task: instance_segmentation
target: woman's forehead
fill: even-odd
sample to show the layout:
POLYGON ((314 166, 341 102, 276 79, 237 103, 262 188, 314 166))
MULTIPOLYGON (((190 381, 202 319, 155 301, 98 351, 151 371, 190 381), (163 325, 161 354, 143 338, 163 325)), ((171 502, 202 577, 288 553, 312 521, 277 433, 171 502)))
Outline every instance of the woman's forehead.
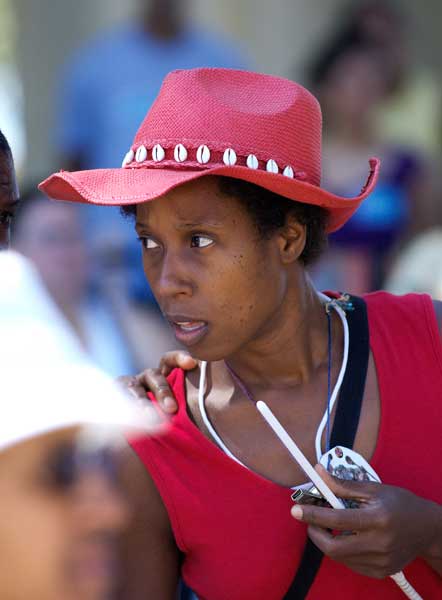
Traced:
POLYGON ((170 218, 182 223, 195 224, 209 223, 220 224, 240 210, 239 204, 233 199, 222 193, 219 188, 217 180, 212 177, 205 177, 174 189, 163 196, 152 201, 137 205, 137 222, 146 223, 161 215, 166 215, 170 218))

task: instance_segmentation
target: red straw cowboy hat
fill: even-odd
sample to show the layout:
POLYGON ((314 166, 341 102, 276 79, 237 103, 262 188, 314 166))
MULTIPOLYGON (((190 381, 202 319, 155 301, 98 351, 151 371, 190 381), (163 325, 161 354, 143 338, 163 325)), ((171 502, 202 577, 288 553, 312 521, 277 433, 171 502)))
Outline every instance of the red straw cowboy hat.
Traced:
POLYGON ((178 186, 206 175, 228 176, 253 183, 287 198, 324 207, 330 214, 328 232, 334 231, 346 222, 375 185, 379 169, 379 160, 370 158, 370 174, 359 196, 352 198, 342 198, 320 188, 321 158, 321 112, 317 100, 300 85, 282 78, 238 70, 201 68, 171 72, 165 79, 159 94, 136 134, 134 142, 124 159, 122 168, 69 172, 62 171, 49 177, 38 187, 49 196, 56 199, 105 205, 124 205, 144 202, 161 196, 178 186))

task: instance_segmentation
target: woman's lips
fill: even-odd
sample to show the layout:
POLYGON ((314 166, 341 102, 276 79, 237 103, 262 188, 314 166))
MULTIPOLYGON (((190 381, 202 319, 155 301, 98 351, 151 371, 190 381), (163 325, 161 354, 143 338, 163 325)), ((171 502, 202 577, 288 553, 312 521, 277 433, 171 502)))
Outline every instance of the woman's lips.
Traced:
POLYGON ((182 320, 170 320, 177 340, 187 346, 192 346, 202 339, 207 332, 208 328, 208 324, 204 321, 182 320))

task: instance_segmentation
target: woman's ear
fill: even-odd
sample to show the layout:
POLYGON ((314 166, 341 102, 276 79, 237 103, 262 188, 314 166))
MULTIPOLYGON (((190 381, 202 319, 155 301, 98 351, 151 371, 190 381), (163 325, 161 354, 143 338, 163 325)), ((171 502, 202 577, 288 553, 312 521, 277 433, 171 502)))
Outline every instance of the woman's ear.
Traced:
POLYGON ((289 264, 298 260, 304 250, 306 242, 306 226, 299 223, 294 216, 289 214, 286 218, 286 222, 284 226, 278 234, 278 239, 280 255, 283 264, 289 264))

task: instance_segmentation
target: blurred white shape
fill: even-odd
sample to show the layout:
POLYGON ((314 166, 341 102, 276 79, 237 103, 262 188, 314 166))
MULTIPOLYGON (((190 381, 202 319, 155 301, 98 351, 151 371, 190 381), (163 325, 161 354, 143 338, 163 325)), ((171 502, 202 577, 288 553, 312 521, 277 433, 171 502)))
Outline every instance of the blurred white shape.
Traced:
POLYGON ((57 429, 77 425, 97 425, 106 427, 113 431, 130 428, 145 432, 151 429, 158 421, 152 410, 142 409, 134 399, 130 399, 110 378, 95 367, 86 356, 67 323, 45 291, 34 268, 19 254, 12 252, 2 252, 0 258, 0 449, 33 436, 57 429))

